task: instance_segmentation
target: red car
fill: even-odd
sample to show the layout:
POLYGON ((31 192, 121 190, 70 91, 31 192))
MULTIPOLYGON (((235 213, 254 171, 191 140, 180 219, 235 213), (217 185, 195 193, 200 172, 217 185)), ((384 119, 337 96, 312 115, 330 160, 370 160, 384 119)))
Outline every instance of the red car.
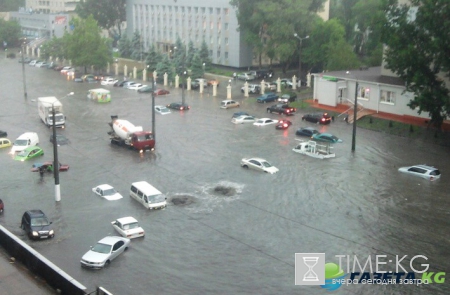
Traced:
MULTIPOLYGON (((41 168, 42 169, 44 170, 42 171, 53 172, 53 161, 46 161, 48 162, 40 163, 36 163, 32 165, 31 171, 34 172, 39 172, 41 168)), ((59 163, 59 171, 68 171, 69 169, 69 165, 67 165, 59 163)))
POLYGON ((171 93, 167 90, 163 89, 156 89, 154 92, 154 94, 158 96, 159 95, 165 95, 171 93))
POLYGON ((276 126, 274 127, 277 129, 282 130, 286 129, 293 124, 292 123, 292 122, 288 120, 279 120, 276 126))

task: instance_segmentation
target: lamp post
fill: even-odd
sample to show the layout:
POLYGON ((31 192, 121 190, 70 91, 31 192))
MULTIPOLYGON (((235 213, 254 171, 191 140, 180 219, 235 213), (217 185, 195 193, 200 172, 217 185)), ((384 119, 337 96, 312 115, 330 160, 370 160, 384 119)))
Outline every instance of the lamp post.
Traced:
POLYGON ((185 74, 186 76, 186 72, 185 70, 182 74, 182 102, 183 106, 185 103, 185 99, 184 88, 188 86, 184 84, 186 84, 185 74))
MULTIPOLYGON (((153 78, 152 79, 151 93, 152 101, 152 133, 154 141, 156 137, 155 134, 155 95, 154 91, 156 90, 156 84, 155 77, 156 76, 152 75, 153 78)), ((149 69, 149 65, 147 65, 147 69, 149 69)))
MULTIPOLYGON (((58 151, 57 147, 56 130, 56 126, 55 121, 56 123, 54 104, 56 101, 52 104, 52 113, 53 141, 53 149, 54 157, 53 168, 55 183, 55 201, 58 202, 61 200, 60 188, 59 173, 59 168, 58 151)), ((74 92, 70 92, 70 93, 63 97, 64 98, 66 97, 74 94, 74 92)))
POLYGON ((25 39, 22 44, 22 49, 21 53, 22 65, 23 83, 24 94, 24 98, 27 99, 26 81, 25 70, 24 58, 24 54, 26 39, 25 39))
POLYGON ((353 123, 352 142, 352 147, 351 149, 353 153, 355 151, 356 143, 356 128, 357 110, 357 105, 358 87, 358 81, 356 81, 355 86, 355 92, 354 111, 353 123))
POLYGON ((294 37, 298 39, 299 39, 299 63, 298 74, 298 78, 301 82, 301 75, 302 71, 301 66, 301 57, 302 45, 302 41, 309 38, 309 35, 308 35, 304 37, 303 38, 299 37, 297 33, 294 33, 294 37))
POLYGON ((203 69, 203 77, 204 79, 205 69, 205 65, 207 64, 203 63, 202 65, 203 69))

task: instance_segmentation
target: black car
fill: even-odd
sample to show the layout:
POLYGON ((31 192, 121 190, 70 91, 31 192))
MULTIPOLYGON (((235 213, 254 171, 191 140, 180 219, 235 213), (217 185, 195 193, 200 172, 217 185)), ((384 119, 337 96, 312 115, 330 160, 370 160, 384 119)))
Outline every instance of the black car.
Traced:
POLYGON ((267 113, 275 113, 287 115, 294 115, 296 112, 296 108, 292 107, 291 107, 287 104, 276 104, 267 108, 267 113))
POLYGON ((292 102, 296 101, 297 97, 297 95, 293 92, 289 92, 291 93, 286 93, 282 94, 282 96, 278 98, 278 101, 280 102, 289 103, 287 102, 292 102))
POLYGON ((232 115, 232 119, 235 118, 239 117, 244 115, 249 116, 249 114, 245 112, 236 112, 232 115))
POLYGON ((48 219, 44 212, 40 210, 29 210, 24 213, 22 217, 21 223, 21 227, 28 235, 32 239, 54 238, 54 231, 51 225, 52 223, 48 219))
POLYGON ((7 137, 7 132, 2 130, 0 130, 0 138, 7 137))
POLYGON ((323 124, 323 125, 327 124, 331 124, 330 123, 332 119, 330 115, 326 113, 314 113, 312 114, 307 114, 302 117, 302 120, 318 124, 323 124))
POLYGON ((300 136, 304 136, 311 137, 315 134, 317 134, 320 132, 315 129, 311 127, 302 127, 296 131, 296 135, 300 136))
POLYGON ((181 111, 185 110, 189 110, 190 108, 190 106, 186 104, 178 103, 174 103, 176 102, 172 103, 171 103, 167 105, 167 108, 181 111))
MULTIPOLYGON (((69 139, 63 135, 59 134, 56 134, 56 141, 58 146, 63 145, 65 145, 69 143, 69 139)), ((50 135, 50 142, 53 143, 53 135, 50 135)))
POLYGON ((256 70, 256 77, 259 79, 263 79, 272 78, 273 74, 274 74, 272 70, 270 69, 259 69, 261 70, 256 70))
POLYGON ((113 86, 118 87, 123 87, 126 82, 129 82, 126 80, 120 80, 116 82, 113 86))

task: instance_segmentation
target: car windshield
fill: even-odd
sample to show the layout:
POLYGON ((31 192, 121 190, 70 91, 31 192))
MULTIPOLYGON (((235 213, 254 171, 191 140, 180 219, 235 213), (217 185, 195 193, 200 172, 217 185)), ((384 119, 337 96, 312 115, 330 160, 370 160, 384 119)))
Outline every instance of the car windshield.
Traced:
POLYGON ((430 172, 430 175, 434 175, 437 176, 441 174, 439 170, 434 170, 430 172))
POLYGON ((16 140, 14 143, 15 146, 26 146, 28 142, 28 140, 24 139, 20 140, 16 140))
POLYGON ((95 252, 106 254, 110 253, 111 251, 112 246, 110 245, 99 243, 97 243, 91 250, 95 252))
POLYGON ((161 194, 159 194, 157 195, 149 196, 149 202, 153 203, 157 203, 162 202, 166 199, 165 195, 161 194))
POLYGON ((23 151, 21 151, 21 152, 16 155, 18 156, 23 156, 23 157, 28 155, 29 151, 25 150, 23 151))
POLYGON ((166 112, 170 112, 171 111, 167 108, 161 108, 160 111, 164 113, 166 112))
POLYGON ((266 161, 262 161, 261 163, 264 167, 268 168, 272 167, 272 165, 266 161))
POLYGON ((117 193, 115 189, 113 188, 109 189, 107 189, 103 191, 103 195, 108 196, 113 195, 117 193))
POLYGON ((152 139, 152 135, 150 134, 143 134, 145 135, 141 135, 137 136, 137 138, 138 142, 150 140, 152 139))
POLYGON ((48 226, 50 224, 47 218, 43 217, 39 217, 35 218, 32 218, 31 221, 31 226, 48 226))

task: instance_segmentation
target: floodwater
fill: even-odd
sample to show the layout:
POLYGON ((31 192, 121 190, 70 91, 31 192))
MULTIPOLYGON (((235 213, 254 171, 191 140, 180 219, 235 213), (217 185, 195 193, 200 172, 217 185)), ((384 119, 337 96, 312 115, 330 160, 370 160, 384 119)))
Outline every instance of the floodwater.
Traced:
MULTIPOLYGON (((216 99, 207 93, 202 96, 196 91, 186 92, 186 99, 192 110, 156 116, 156 150, 142 155, 124 148, 110 145, 108 138, 110 116, 115 115, 151 130, 151 96, 112 86, 112 103, 101 105, 86 99, 87 90, 101 85, 71 82, 55 71, 25 66, 28 98, 24 100, 21 63, 1 58, 0 63, 0 77, 3 82, 0 91, 0 130, 6 130, 11 141, 27 130, 37 132, 45 155, 40 159, 23 162, 12 161, 7 149, 0 150, 1 197, 5 203, 6 209, 0 221, 6 227, 85 286, 90 293, 99 285, 116 294, 323 294, 327 292, 318 286, 295 286, 295 253, 326 253, 326 262, 338 262, 334 255, 356 255, 360 261, 365 261, 369 255, 408 256, 402 263, 409 270, 409 262, 414 255, 425 255, 429 261, 417 259, 412 264, 418 270, 424 269, 419 264, 428 263, 430 272, 447 272, 450 268, 449 232, 450 228, 449 187, 450 164, 448 160, 449 148, 418 140, 414 140, 358 129, 355 154, 351 152, 351 126, 339 120, 324 127, 301 121, 301 113, 289 119, 295 124, 285 131, 275 130, 274 126, 234 125, 230 123, 232 111, 220 109, 219 104, 225 97, 226 80, 221 83, 216 99), (55 96, 62 99, 67 120, 67 129, 57 131, 67 136, 71 143, 58 148, 60 162, 71 166, 69 171, 60 173, 62 201, 54 202, 54 178, 48 174, 41 180, 38 173, 30 173, 31 163, 52 159, 51 132, 39 119, 36 100, 40 96, 55 96), (96 271, 80 268, 80 258, 95 242, 107 235, 117 235, 109 222, 124 216, 134 216, 146 232, 145 238, 132 240, 130 249, 115 260, 105 269, 96 271), (341 137, 344 142, 333 147, 337 158, 322 160, 312 158, 290 151, 296 144, 295 130, 302 126, 313 126, 341 137), (53 240, 33 242, 24 236, 18 225, 24 210, 40 208, 52 219, 57 234, 53 240), (168 196, 168 208, 158 211, 148 211, 129 197, 128 191, 132 182, 146 180, 168 196), (398 167, 424 163, 437 166, 443 174, 441 179, 433 182, 399 174, 398 167), (279 173, 272 175, 241 169, 240 164, 241 157, 263 157, 280 169, 279 173), (117 201, 107 201, 95 195, 90 189, 104 182, 112 185, 125 197, 117 201), (71 91, 76 93, 72 96, 62 98, 71 91)), ((450 294, 449 283, 440 284, 416 285, 353 285, 340 287, 334 294, 450 294)), ((233 82, 233 98, 243 103, 240 108, 258 117, 280 117, 265 112, 267 105, 260 105, 240 93, 241 82, 233 82)), ((181 89, 171 89, 171 95, 156 98, 156 105, 181 100, 181 89)), ((381 265, 387 271, 395 271, 395 264, 381 265)))

